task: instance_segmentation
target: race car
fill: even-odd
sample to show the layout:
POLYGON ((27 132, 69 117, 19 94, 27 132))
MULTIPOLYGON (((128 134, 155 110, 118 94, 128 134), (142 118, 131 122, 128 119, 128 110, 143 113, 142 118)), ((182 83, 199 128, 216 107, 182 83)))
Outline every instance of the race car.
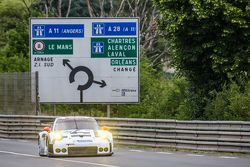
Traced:
POLYGON ((107 155, 111 156, 113 153, 113 140, 112 133, 104 129, 100 129, 95 119, 91 117, 85 117, 75 116, 73 117, 59 117, 55 119, 52 129, 48 127, 45 127, 42 132, 39 133, 38 138, 39 155, 42 156, 54 157, 55 156, 82 156, 103 155, 107 155))

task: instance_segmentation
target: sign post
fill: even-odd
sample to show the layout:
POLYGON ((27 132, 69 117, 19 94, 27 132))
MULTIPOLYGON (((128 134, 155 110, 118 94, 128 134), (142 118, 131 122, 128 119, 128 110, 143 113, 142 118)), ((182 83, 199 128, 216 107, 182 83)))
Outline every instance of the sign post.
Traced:
POLYGON ((139 86, 139 18, 30 18, 30 66, 31 72, 39 71, 39 95, 41 103, 139 103, 139 95, 140 91, 139 86))

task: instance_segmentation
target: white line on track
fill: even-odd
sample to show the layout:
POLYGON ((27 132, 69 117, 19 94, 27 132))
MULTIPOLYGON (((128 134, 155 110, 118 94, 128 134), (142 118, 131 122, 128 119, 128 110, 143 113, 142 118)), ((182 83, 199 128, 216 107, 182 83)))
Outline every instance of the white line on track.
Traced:
POLYGON ((156 153, 161 154, 170 155, 174 153, 164 152, 156 152, 156 153))
POLYGON ((226 156, 221 156, 218 158, 231 159, 236 159, 238 157, 226 156))
POLYGON ((128 151, 135 152, 144 152, 146 151, 140 150, 130 150, 128 151))
POLYGON ((105 164, 95 163, 84 161, 80 161, 72 160, 57 158, 50 158, 42 157, 34 155, 28 154, 19 153, 6 151, 0 151, 0 153, 10 154, 15 155, 29 157, 38 158, 51 160, 60 161, 69 162, 81 164, 85 164, 97 166, 108 167, 120 167, 118 166, 109 165, 105 164))
POLYGON ((187 156, 200 157, 204 156, 205 155, 197 154, 187 154, 187 156))

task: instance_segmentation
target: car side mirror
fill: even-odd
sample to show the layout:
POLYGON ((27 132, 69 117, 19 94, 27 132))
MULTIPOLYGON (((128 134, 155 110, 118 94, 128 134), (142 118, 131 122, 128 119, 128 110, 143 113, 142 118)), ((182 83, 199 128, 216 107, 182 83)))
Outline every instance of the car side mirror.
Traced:
POLYGON ((110 128, 106 126, 101 127, 101 130, 105 130, 106 131, 110 130, 110 128))
POLYGON ((49 127, 44 127, 43 130, 44 131, 48 132, 49 134, 51 130, 51 128, 49 127))

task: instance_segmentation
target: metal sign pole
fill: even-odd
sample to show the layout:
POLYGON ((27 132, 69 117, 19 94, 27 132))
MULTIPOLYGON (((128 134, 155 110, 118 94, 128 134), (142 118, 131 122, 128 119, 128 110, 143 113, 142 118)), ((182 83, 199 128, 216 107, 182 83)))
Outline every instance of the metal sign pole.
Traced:
POLYGON ((35 81, 36 85, 36 115, 40 115, 40 105, 39 90, 39 75, 38 77, 39 74, 37 70, 35 73, 35 79, 36 83, 35 81))
POLYGON ((53 104, 53 115, 56 116, 56 104, 53 104))
POLYGON ((109 103, 107 106, 107 117, 110 118, 111 109, 111 105, 109 103))

